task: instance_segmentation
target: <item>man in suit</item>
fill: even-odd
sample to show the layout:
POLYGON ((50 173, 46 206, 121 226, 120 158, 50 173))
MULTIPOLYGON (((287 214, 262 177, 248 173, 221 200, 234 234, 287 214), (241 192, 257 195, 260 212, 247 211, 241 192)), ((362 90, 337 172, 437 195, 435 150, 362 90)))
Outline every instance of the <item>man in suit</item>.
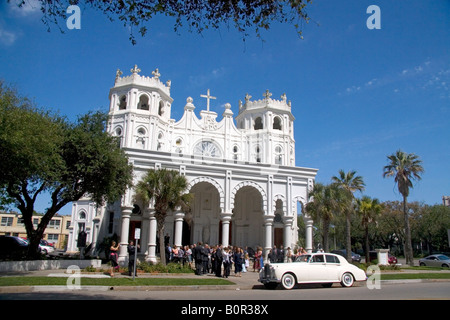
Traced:
POLYGON ((195 246, 192 252, 193 257, 195 261, 195 265, 196 269, 195 274, 198 275, 202 275, 203 273, 203 256, 204 248, 201 241, 199 241, 197 245, 198 246, 195 246))
POLYGON ((221 244, 217 247, 215 254, 214 252, 215 258, 214 256, 215 262, 215 274, 217 277, 221 277, 221 271, 223 260, 223 254, 222 250, 223 248, 221 244))

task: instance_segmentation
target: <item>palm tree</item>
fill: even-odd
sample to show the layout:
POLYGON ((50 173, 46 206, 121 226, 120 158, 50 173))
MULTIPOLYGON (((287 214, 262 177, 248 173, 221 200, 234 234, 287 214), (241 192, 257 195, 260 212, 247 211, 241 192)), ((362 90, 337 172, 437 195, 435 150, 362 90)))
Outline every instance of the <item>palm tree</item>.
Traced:
POLYGON ((357 210, 356 208, 357 213, 361 216, 361 223, 364 229, 365 235, 365 258, 366 264, 369 260, 369 253, 370 249, 369 242, 369 225, 374 222, 376 218, 381 212, 383 207, 380 203, 378 199, 375 198, 373 199, 367 196, 365 196, 360 199, 356 199, 356 204, 357 210))
POLYGON ((160 259, 162 264, 165 264, 164 231, 165 219, 169 211, 180 208, 184 211, 188 210, 192 199, 192 194, 186 193, 188 185, 187 178, 176 171, 162 168, 158 170, 151 169, 147 173, 138 183, 135 188, 136 196, 146 204, 153 203, 159 236, 160 252, 160 259))
POLYGON ((394 180, 398 187, 399 192, 403 195, 403 207, 405 230, 405 253, 406 263, 413 266, 413 255, 408 213, 406 209, 407 200, 410 188, 413 188, 412 180, 420 180, 421 178, 420 174, 424 172, 422 165, 422 162, 416 154, 408 154, 400 150, 397 151, 397 152, 387 157, 390 163, 384 167, 383 177, 389 177, 393 176, 394 180))
POLYGON ((339 171, 339 176, 333 176, 332 180, 337 186, 343 190, 347 197, 346 198, 345 204, 343 207, 346 220, 346 257, 349 262, 353 261, 352 260, 351 251, 351 215, 353 211, 353 206, 354 192, 364 190, 365 184, 362 177, 356 175, 356 171, 350 171, 346 173, 342 170, 339 171))
POLYGON ((329 251, 329 230, 330 224, 336 212, 342 209, 341 206, 343 202, 343 193, 335 184, 325 185, 321 183, 316 183, 310 194, 310 201, 305 207, 306 212, 311 216, 313 220, 322 222, 322 227, 323 247, 324 251, 329 251))

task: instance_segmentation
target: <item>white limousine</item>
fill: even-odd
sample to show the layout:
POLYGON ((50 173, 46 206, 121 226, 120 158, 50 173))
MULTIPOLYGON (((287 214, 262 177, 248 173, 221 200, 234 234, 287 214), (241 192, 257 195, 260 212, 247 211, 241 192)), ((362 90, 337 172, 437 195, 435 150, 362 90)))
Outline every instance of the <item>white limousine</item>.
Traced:
POLYGON ((334 283, 340 283, 345 287, 352 287, 355 281, 366 281, 367 277, 365 271, 348 262, 344 257, 330 253, 315 253, 302 255, 296 258, 295 262, 289 263, 266 263, 260 272, 258 281, 264 284, 266 288, 275 289, 280 283, 284 289, 292 289, 296 284, 319 283, 329 287, 334 283))

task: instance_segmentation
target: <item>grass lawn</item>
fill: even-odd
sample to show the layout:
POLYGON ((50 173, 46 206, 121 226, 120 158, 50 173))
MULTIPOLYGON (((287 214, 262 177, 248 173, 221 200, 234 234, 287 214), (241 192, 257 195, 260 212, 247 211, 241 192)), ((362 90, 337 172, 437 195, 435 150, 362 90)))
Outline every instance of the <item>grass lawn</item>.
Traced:
MULTIPOLYGON (((135 281, 131 278, 81 278, 80 285, 85 286, 184 286, 207 285, 231 285, 235 283, 224 279, 194 279, 172 278, 135 278, 135 281)), ((26 277, 0 277, 0 286, 28 286, 51 285, 59 285, 66 286, 68 278, 64 277, 38 277, 28 276, 26 277)))

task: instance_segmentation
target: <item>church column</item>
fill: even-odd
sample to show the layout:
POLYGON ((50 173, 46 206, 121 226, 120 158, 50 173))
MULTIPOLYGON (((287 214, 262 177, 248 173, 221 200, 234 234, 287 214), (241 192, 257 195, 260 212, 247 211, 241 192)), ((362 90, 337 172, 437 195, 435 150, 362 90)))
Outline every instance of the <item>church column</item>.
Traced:
POLYGON ((121 209, 122 218, 121 221, 121 227, 120 248, 118 261, 122 263, 126 263, 124 262, 127 261, 128 254, 127 249, 129 233, 129 229, 130 219, 133 208, 134 207, 128 206, 122 206, 121 209))
POLYGON ((222 229, 222 237, 221 242, 224 247, 228 246, 229 244, 229 235, 230 223, 232 215, 232 213, 221 213, 222 229))
POLYGON ((147 251, 147 255, 145 258, 146 262, 156 263, 157 262, 156 253, 156 247, 157 227, 157 223, 154 210, 149 210, 148 215, 149 231, 148 242, 147 247, 148 247, 147 251))
POLYGON ((306 245, 305 249, 308 253, 312 253, 312 249, 313 243, 312 238, 313 238, 312 234, 313 230, 313 220, 308 217, 304 216, 305 226, 306 230, 305 239, 306 245))
POLYGON ((288 248, 286 247, 291 247, 291 249, 293 249, 292 246, 293 245, 292 240, 292 231, 293 219, 295 219, 291 216, 285 216, 283 217, 284 225, 284 243, 283 245, 286 250, 288 248))
POLYGON ((178 246, 179 248, 182 244, 183 222, 185 215, 182 211, 176 211, 174 215, 175 219, 175 234, 174 245, 178 246))
POLYGON ((275 215, 271 214, 272 215, 268 214, 264 216, 265 236, 264 258, 264 260, 268 260, 267 259, 268 254, 272 247, 273 243, 273 223, 275 215))

